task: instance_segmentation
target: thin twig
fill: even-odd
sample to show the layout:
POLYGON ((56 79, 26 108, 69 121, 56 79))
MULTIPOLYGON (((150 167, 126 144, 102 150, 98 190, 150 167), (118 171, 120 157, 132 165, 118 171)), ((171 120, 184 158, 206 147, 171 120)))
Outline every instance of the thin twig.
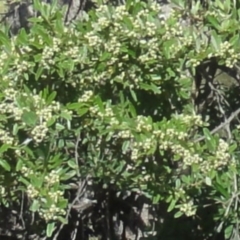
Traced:
MULTIPOLYGON (((68 219, 70 215, 71 209, 73 209, 76 202, 80 200, 79 199, 83 196, 84 192, 85 191, 83 191, 86 185, 87 181, 87 179, 86 179, 80 184, 79 185, 79 186, 76 196, 71 204, 69 204, 68 209, 66 216, 67 220, 68 219)), ((65 224, 61 224, 61 225, 58 230, 56 234, 54 236, 53 240, 57 240, 58 237, 61 231, 65 224)))
MULTIPOLYGON (((227 125, 231 123, 231 122, 240 112, 240 108, 238 109, 231 114, 229 118, 228 118, 222 123, 211 131, 211 132, 209 133, 214 134, 223 128, 227 125)), ((205 139, 206 137, 207 136, 203 136, 201 137, 200 137, 194 140, 194 144, 195 143, 199 142, 205 139)))
POLYGON ((79 160, 78 147, 81 140, 80 135, 80 133, 77 137, 77 138, 75 146, 75 159, 77 167, 77 174, 78 178, 80 178, 79 163, 78 162, 79 160))
POLYGON ((22 192, 21 206, 20 213, 19 217, 22 223, 23 229, 26 229, 26 227, 23 215, 24 201, 24 193, 22 192))

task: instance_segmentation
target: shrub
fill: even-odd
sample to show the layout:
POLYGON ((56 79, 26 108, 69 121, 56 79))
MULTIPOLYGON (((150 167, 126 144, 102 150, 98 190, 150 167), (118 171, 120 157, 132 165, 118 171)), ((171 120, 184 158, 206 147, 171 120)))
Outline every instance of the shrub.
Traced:
MULTIPOLYGON (((190 10, 183 9, 183 4, 179 1, 180 6, 166 19, 159 18, 160 5, 154 2, 126 1, 125 5, 116 6, 101 3, 94 9, 89 11, 81 20, 66 27, 62 20, 62 13, 53 5, 48 5, 35 1, 34 8, 40 12, 40 17, 30 19, 33 25, 28 34, 23 28, 17 36, 9 39, 4 31, 0 32, 1 51, 0 55, 1 95, 0 115, 1 119, 0 140, 1 202, 5 207, 24 206, 26 213, 20 212, 21 223, 33 221, 35 226, 31 231, 42 235, 45 225, 48 237, 62 228, 55 228, 59 223, 66 224, 70 217, 70 213, 76 206, 76 202, 93 204, 94 200, 98 201, 95 191, 91 197, 86 191, 86 185, 100 186, 104 189, 112 189, 116 192, 127 190, 144 195, 156 205, 163 203, 168 203, 166 219, 170 216, 196 221, 202 229, 200 240, 206 238, 224 229, 226 240, 238 233, 238 178, 239 174, 238 151, 239 137, 236 118, 239 113, 238 105, 230 99, 238 97, 237 86, 228 84, 230 77, 225 75, 223 80, 214 76, 221 70, 234 77, 237 73, 239 56, 239 9, 230 1, 210 3, 207 11, 198 4, 194 4, 190 10), (227 136, 217 132, 222 129, 228 130, 227 136), (206 217, 213 226, 205 227, 206 217), (218 85, 225 85, 227 80, 227 87, 221 89, 218 85), (214 115, 207 112, 208 108, 214 111, 214 115), (184 15, 189 21, 183 24, 184 15), (210 208, 208 217, 205 209, 210 208), (35 214, 30 216, 29 211, 35 214)), ((157 228, 160 235, 164 232, 157 228)), ((156 219, 160 225, 161 219, 156 219)), ((190 232, 191 236, 197 233, 190 232)))

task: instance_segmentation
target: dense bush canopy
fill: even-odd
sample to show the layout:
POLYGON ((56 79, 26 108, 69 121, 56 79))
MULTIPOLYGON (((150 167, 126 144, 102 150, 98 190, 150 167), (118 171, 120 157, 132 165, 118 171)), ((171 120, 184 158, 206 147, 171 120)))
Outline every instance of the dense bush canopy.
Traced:
POLYGON ((6 234, 19 235, 21 239, 37 239, 41 236, 47 236, 51 239, 84 239, 91 226, 93 235, 106 239, 123 239, 128 232, 129 237, 156 233, 155 239, 218 239, 224 235, 225 239, 239 239, 239 119, 239 29, 240 7, 236 1, 215 1, 203 6, 198 2, 187 7, 184 1, 176 1, 170 15, 164 18, 164 7, 153 1, 129 1, 117 6, 107 3, 97 2, 95 8, 83 13, 80 19, 66 26, 63 20, 63 12, 55 5, 34 1, 34 8, 40 15, 29 19, 31 27, 28 31, 22 28, 16 36, 9 38, 7 28, 3 28, 0 34, 0 90, 0 142, 0 189, 1 213, 10 218, 0 223, 2 229, 8 225, 6 234), (152 220, 148 225, 139 212, 144 209, 143 203, 147 203, 152 220), (10 221, 15 227, 9 227, 10 221), (137 215, 141 220, 135 221, 137 215))

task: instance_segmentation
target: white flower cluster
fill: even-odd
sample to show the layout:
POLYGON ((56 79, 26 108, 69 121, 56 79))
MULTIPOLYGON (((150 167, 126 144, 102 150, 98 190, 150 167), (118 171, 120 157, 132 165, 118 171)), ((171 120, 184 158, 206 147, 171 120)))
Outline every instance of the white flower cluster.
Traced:
POLYGON ((177 189, 176 189, 174 193, 176 198, 180 198, 186 195, 186 191, 181 187, 177 189))
POLYGON ((104 45, 104 46, 107 51, 112 53, 114 57, 115 56, 116 57, 120 52, 121 43, 119 41, 116 36, 113 36, 113 33, 110 39, 110 41, 106 42, 104 45))
POLYGON ((174 154, 178 155, 183 159, 184 167, 190 166, 194 164, 198 164, 202 162, 203 160, 197 153, 193 154, 192 152, 178 144, 173 144, 168 147, 170 147, 174 154))
POLYGON ((139 150, 136 148, 134 148, 131 153, 131 159, 134 161, 138 159, 139 157, 139 150))
POLYGON ((226 53, 228 53, 230 49, 231 51, 231 44, 227 41, 226 41, 220 44, 220 50, 218 54, 218 55, 222 57, 226 55, 226 53))
POLYGON ((109 26, 111 22, 110 21, 109 19, 104 16, 99 18, 97 23, 99 26, 99 27, 103 29, 109 26))
POLYGON ((110 117, 112 119, 116 118, 114 116, 114 114, 112 108, 108 106, 104 109, 104 112, 100 112, 98 106, 93 106, 89 108, 90 113, 94 115, 96 115, 102 118, 106 117, 110 117))
POLYGON ((108 6, 104 4, 100 4, 102 5, 99 5, 97 9, 96 8, 96 12, 99 14, 106 13, 108 12, 108 6))
POLYGON ((85 78, 80 80, 80 83, 87 83, 91 82, 91 83, 95 82, 101 85, 101 84, 104 85, 105 81, 104 79, 107 78, 108 74, 107 72, 101 72, 103 73, 94 74, 94 75, 89 77, 85 77, 85 78))
POLYGON ((147 131, 151 131, 152 129, 152 124, 148 123, 147 117, 140 115, 138 115, 136 121, 136 130, 137 132, 141 132, 145 130, 147 131))
POLYGON ((89 32, 85 34, 85 38, 87 39, 88 43, 89 46, 92 47, 96 47, 101 45, 102 43, 102 41, 100 37, 98 36, 97 35, 94 31, 90 31, 92 32, 89 32))
POLYGON ((55 37, 52 39, 53 43, 52 48, 54 52, 59 52, 60 51, 61 39, 55 37))
POLYGON ((153 134, 151 137, 146 139, 145 141, 141 142, 138 143, 138 146, 145 151, 146 151, 150 150, 152 146, 156 144, 156 140, 153 134))
POLYGON ((80 53, 79 55, 79 47, 77 46, 71 46, 65 53, 65 54, 68 58, 70 55, 74 62, 77 62, 80 56, 81 57, 80 53))
POLYGON ((59 182, 60 181, 60 177, 57 171, 56 170, 52 170, 49 174, 50 175, 45 176, 45 181, 46 181, 48 185, 54 185, 54 184, 59 182))
POLYGON ((93 91, 91 90, 87 90, 89 91, 85 91, 83 95, 78 99, 78 102, 87 102, 91 99, 93 95, 93 91))
POLYGON ((18 76, 22 76, 20 75, 22 74, 28 70, 31 66, 31 63, 24 60, 19 60, 21 59, 16 58, 14 64, 17 70, 17 72, 18 76))
POLYGON ((231 42, 226 41, 220 44, 220 50, 215 53, 209 53, 208 56, 209 59, 213 57, 214 56, 218 57, 225 58, 225 60, 226 66, 232 68, 238 61, 240 56, 238 52, 237 54, 236 52, 232 47, 230 43, 231 42))
POLYGON ((151 22, 147 21, 146 24, 146 32, 147 36, 149 36, 150 37, 155 35, 156 33, 157 27, 155 23, 153 22, 151 22))
MULTIPOLYGON (((60 103, 53 101, 50 106, 46 106, 45 100, 38 95, 33 95, 35 94, 30 95, 26 93, 17 94, 17 92, 14 88, 10 87, 4 90, 4 99, 0 105, 0 113, 9 115, 16 121, 20 121, 23 113, 25 111, 31 111, 31 110, 28 106, 22 107, 19 106, 17 102, 18 102, 18 97, 22 97, 25 98, 26 103, 33 104, 35 111, 39 118, 40 124, 42 126, 37 126, 36 128, 32 130, 32 135, 36 134, 38 135, 33 137, 35 138, 39 143, 41 138, 42 140, 45 133, 46 135, 46 122, 52 118, 52 112, 56 112, 60 110, 60 103), (44 129, 43 133, 38 133, 42 131, 43 130, 41 129, 44 129)), ((24 121, 21 125, 25 125, 24 121)))
POLYGON ((221 170, 223 167, 228 166, 234 166, 234 160, 232 160, 230 155, 228 151, 229 149, 229 144, 222 139, 220 139, 219 142, 219 144, 215 154, 210 160, 207 159, 206 161, 202 162, 201 166, 201 170, 203 173, 207 173, 212 170, 221 170))
POLYGON ((6 61, 9 57, 7 53, 1 49, 0 60, 0 68, 3 68, 4 64, 5 66, 6 61))
POLYGON ((3 91, 5 96, 5 100, 9 100, 14 101, 16 97, 17 93, 17 91, 13 88, 8 88, 3 91))
POLYGON ((159 144, 159 149, 163 150, 167 151, 166 150, 170 149, 173 144, 173 143, 169 141, 163 141, 165 140, 161 141, 160 146, 159 144))
POLYGON ((159 13, 162 9, 161 5, 156 1, 152 0, 154 1, 151 1, 150 8, 151 10, 157 12, 155 13, 159 13))
POLYGON ((54 202, 58 202, 58 199, 63 196, 63 192, 59 190, 55 192, 52 192, 52 191, 48 193, 50 197, 54 202))
POLYGON ((133 136, 130 130, 123 130, 118 132, 118 137, 124 139, 128 139, 133 137, 133 136))
POLYGON ((31 133, 35 142, 38 143, 42 142, 46 136, 48 131, 48 129, 46 125, 46 122, 42 123, 44 124, 38 125, 32 129, 31 133))
POLYGON ((53 112, 57 113, 60 109, 60 105, 58 102, 54 101, 49 105, 47 107, 45 101, 41 97, 37 95, 32 95, 34 106, 36 109, 35 111, 38 116, 39 120, 39 125, 35 126, 32 130, 31 133, 33 137, 37 144, 38 143, 42 142, 46 136, 48 131, 47 122, 48 121, 53 117, 53 112))
POLYGON ((14 143, 14 138, 10 136, 10 135, 6 130, 2 129, 0 129, 0 141, 5 144, 13 145, 14 143))
POLYGON ((50 69, 51 65, 54 64, 54 54, 60 51, 60 48, 61 40, 57 38, 53 38, 52 42, 53 40, 52 46, 45 46, 42 53, 42 57, 41 62, 43 66, 47 69, 50 69))
POLYGON ((109 127, 119 125, 120 124, 119 120, 115 117, 112 117, 110 120, 109 126, 110 125, 109 127))
POLYGON ((58 216, 61 215, 65 215, 66 213, 66 211, 65 210, 58 207, 57 206, 56 204, 52 204, 49 209, 42 209, 39 211, 39 215, 47 221, 47 222, 51 220, 57 220, 58 216))
POLYGON ((24 177, 29 177, 29 176, 34 174, 33 170, 28 168, 25 166, 23 166, 20 170, 24 177))
POLYGON ((202 119, 201 115, 197 115, 195 114, 191 115, 179 114, 180 115, 175 115, 174 118, 177 119, 183 123, 190 126, 203 126, 204 123, 202 119))
POLYGON ((179 23, 181 22, 176 22, 173 26, 169 26, 167 22, 164 20, 161 22, 164 27, 165 27, 166 31, 165 36, 164 34, 163 39, 169 40, 170 39, 177 36, 182 36, 183 34, 183 29, 181 24, 179 23))
POLYGON ((22 46, 20 50, 21 52, 22 53, 26 53, 24 52, 29 53, 32 51, 32 50, 33 49, 28 46, 22 46))
POLYGON ((159 41, 157 37, 153 37, 147 41, 143 39, 138 42, 144 47, 145 44, 147 48, 145 53, 142 53, 141 56, 139 56, 138 60, 142 63, 144 63, 150 60, 159 58, 160 60, 161 56, 161 53, 159 51, 159 41))
POLYGON ((39 195, 39 191, 33 186, 32 185, 28 185, 27 190, 28 191, 26 191, 28 196, 31 198, 35 198, 39 195))
POLYGON ((219 143, 216 153, 216 159, 215 157, 214 162, 213 164, 215 169, 221 168, 223 166, 229 165, 228 164, 231 157, 228 151, 229 149, 229 144, 222 139, 221 140, 220 138, 219 143))
POLYGON ((219 16, 217 11, 209 11, 209 10, 205 12, 205 16, 209 16, 218 17, 219 16))
MULTIPOLYGON (((11 114, 12 117, 17 121, 21 120, 22 112, 23 114, 23 109, 19 108, 14 102, 10 103, 12 102, 4 102, 0 104, 0 113, 5 114, 11 114)), ((8 98, 9 100, 9 97, 8 98)))
POLYGON ((124 5, 120 5, 115 8, 115 13, 113 15, 114 19, 117 20, 124 20, 122 19, 126 16, 129 16, 129 14, 126 9, 126 6, 124 5))
POLYGON ((55 53, 52 47, 46 46, 45 46, 42 53, 42 57, 41 62, 44 67, 45 68, 49 70, 50 69, 52 64, 54 64, 54 53, 55 53))
POLYGON ((162 133, 161 136, 164 137, 172 139, 184 140, 185 139, 188 137, 188 134, 185 132, 176 131, 176 130, 172 128, 168 128, 166 131, 166 133, 162 133))
POLYGON ((188 201, 190 202, 185 203, 180 206, 180 211, 184 213, 186 216, 191 217, 189 216, 194 216, 196 213, 196 207, 195 209, 193 201, 188 201))
POLYGON ((2 197, 6 196, 6 191, 5 187, 1 186, 0 187, 0 198, 4 198, 2 197))

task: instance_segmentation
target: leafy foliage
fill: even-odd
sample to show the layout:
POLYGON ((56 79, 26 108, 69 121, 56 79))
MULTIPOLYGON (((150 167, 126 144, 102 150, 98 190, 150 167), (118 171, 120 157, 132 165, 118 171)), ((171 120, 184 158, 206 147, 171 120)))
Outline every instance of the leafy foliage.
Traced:
MULTIPOLYGON (((167 19, 158 18, 161 7, 156 2, 127 1, 125 5, 116 6, 100 3, 81 18, 66 28, 62 19, 62 14, 55 5, 49 5, 35 1, 34 6, 40 13, 39 17, 29 19, 33 24, 28 34, 23 28, 16 37, 9 39, 4 31, 0 31, 0 74, 1 78, 0 131, 0 172, 1 204, 10 209, 13 203, 20 205, 25 201, 27 211, 34 212, 37 218, 35 225, 46 223, 46 233, 50 237, 59 223, 66 224, 74 204, 70 188, 76 184, 81 191, 79 184, 91 180, 94 186, 102 186, 119 191, 129 190, 144 194, 154 205, 167 204, 167 216, 184 219, 189 218, 198 223, 203 232, 200 239, 208 239, 218 232, 225 231, 225 239, 231 239, 238 234, 239 174, 239 136, 237 116, 239 112, 236 103, 230 102, 230 98, 238 96, 239 81, 236 76, 235 83, 223 88, 216 86, 216 82, 222 86, 231 78, 220 80, 214 77, 219 70, 235 76, 238 70, 239 54, 239 8, 230 1, 215 1, 209 4, 207 12, 200 4, 194 4, 189 10, 179 5, 167 19), (205 228, 206 217, 213 221, 211 230, 205 228), (217 114, 211 115, 207 110, 217 106, 217 114), (226 128, 228 135, 224 136, 217 131, 226 128), (183 22, 184 15, 190 22, 183 22), (210 216, 205 213, 209 207, 210 216), (213 94, 210 104, 208 97, 213 94)), ((79 202, 84 193, 76 191, 79 202)), ((96 195, 90 200, 95 200, 96 195)))

